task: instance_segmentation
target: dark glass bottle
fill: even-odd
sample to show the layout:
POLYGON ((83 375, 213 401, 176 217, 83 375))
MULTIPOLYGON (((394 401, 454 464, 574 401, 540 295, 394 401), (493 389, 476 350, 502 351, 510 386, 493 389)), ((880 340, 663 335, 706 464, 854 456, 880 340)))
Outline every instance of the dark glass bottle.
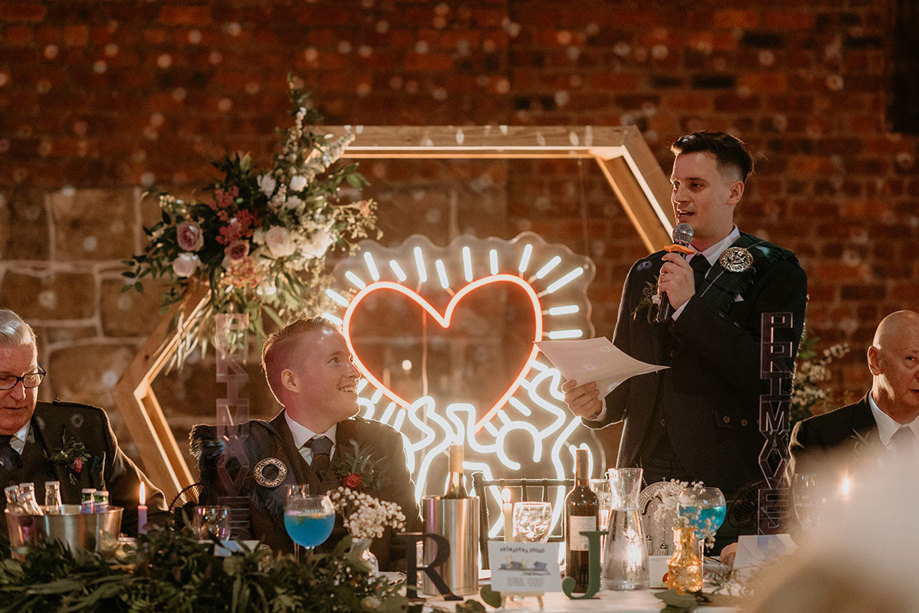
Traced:
POLYGON ((565 576, 573 577, 576 582, 573 592, 586 592, 589 578, 589 561, 588 540, 586 536, 581 535, 579 531, 597 530, 599 521, 599 505, 597 495, 589 488, 588 455, 587 449, 577 449, 575 457, 575 484, 565 499, 565 521, 566 567, 565 576))
POLYGON ((468 496, 464 481, 464 473, 463 469, 464 451, 463 445, 459 444, 451 444, 449 447, 449 473, 444 498, 453 499, 458 499, 467 498, 468 496))

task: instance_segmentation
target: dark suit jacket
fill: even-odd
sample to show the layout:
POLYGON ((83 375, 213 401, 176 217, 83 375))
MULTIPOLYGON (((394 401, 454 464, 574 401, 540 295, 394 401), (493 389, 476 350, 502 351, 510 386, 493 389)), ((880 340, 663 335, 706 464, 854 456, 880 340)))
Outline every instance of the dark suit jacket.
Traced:
MULTIPOLYGON (((228 489, 218 475, 217 466, 220 456, 230 452, 216 440, 216 430, 209 426, 196 426, 192 432, 192 452, 198 459, 202 483, 206 486, 202 497, 214 500, 221 496, 245 496, 249 497, 250 535, 278 550, 290 552, 294 546, 282 522, 285 485, 309 482, 311 470, 296 447, 282 410, 271 422, 253 420, 248 423, 248 436, 241 441, 240 451, 249 467, 241 472, 239 458, 226 458, 228 474, 241 485, 238 492, 228 489), (257 483, 252 471, 256 464, 264 458, 277 458, 289 469, 285 481, 276 487, 266 487, 257 483)), ((368 491, 371 495, 400 504, 406 519, 405 531, 420 531, 421 522, 412 479, 407 469, 402 436, 388 425, 356 417, 337 424, 335 455, 348 451, 354 441, 373 456, 377 468, 385 477, 379 492, 368 491)), ((396 562, 404 557, 404 548, 399 540, 391 539, 391 531, 387 530, 383 537, 375 540, 371 548, 383 570, 393 568, 396 562)), ((342 482, 328 469, 320 485, 320 491, 325 492, 337 488, 342 482)), ((326 543, 333 544, 345 534, 337 517, 336 530, 326 543)))
POLYGON ((867 394, 860 401, 827 413, 802 420, 795 425, 792 432, 789 449, 791 457, 787 469, 788 476, 800 473, 810 473, 823 471, 827 461, 833 456, 843 455, 843 459, 856 459, 870 448, 881 446, 877 431, 877 425, 870 408, 867 394))
MULTIPOLYGON (((80 504, 81 489, 87 487, 108 490, 111 505, 123 507, 122 531, 133 536, 137 531, 137 509, 141 480, 146 484, 148 512, 148 521, 164 521, 167 506, 163 495, 119 447, 106 414, 102 409, 86 405, 59 402, 49 403, 38 402, 32 418, 28 438, 21 455, 22 467, 9 472, 0 467, 0 481, 4 487, 21 482, 34 482, 39 505, 44 503, 44 482, 50 480, 60 480, 62 503, 67 504, 80 504), (65 435, 70 440, 82 442, 90 457, 77 472, 70 464, 66 466, 52 461, 51 457, 62 448, 65 435)), ((0 514, 5 507, 5 496, 0 502, 0 514)))
MULTIPOLYGON (((665 432, 685 469, 704 483, 731 492, 762 476, 756 460, 765 440, 758 428, 759 395, 768 389, 760 377, 761 314, 772 312, 792 312, 793 327, 776 333, 775 341, 792 341, 792 356, 796 354, 804 321, 806 298, 806 275, 793 256, 765 266, 754 265, 746 273, 751 281, 724 314, 708 305, 698 293, 689 300, 676 322, 649 323, 645 311, 633 316, 647 288, 655 287, 664 254, 663 250, 635 263, 629 273, 623 291, 613 342, 626 353, 645 362, 669 365, 669 369, 629 379, 606 396, 607 413, 603 422, 584 422, 594 428, 625 420, 617 466, 637 466, 665 432)), ((709 278, 723 270, 716 261, 709 278)))

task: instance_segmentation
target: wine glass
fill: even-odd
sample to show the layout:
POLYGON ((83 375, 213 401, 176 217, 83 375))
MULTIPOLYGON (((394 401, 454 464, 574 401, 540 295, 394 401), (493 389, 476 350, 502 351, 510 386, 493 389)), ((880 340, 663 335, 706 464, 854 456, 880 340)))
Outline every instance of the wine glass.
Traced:
POLYGON ((612 494, 609 479, 603 478, 599 479, 590 479, 590 488, 597 496, 600 515, 600 524, 601 529, 606 529, 610 512, 612 507, 612 494))
POLYGON ((706 538, 713 537, 722 524, 726 516, 726 501, 721 489, 714 487, 706 487, 690 486, 682 489, 677 501, 677 509, 680 516, 686 520, 695 528, 696 536, 700 541, 704 542, 706 538))
POLYGON ((516 502, 513 508, 513 520, 515 533, 522 541, 527 542, 539 543, 547 541, 551 522, 552 509, 550 502, 516 502))
POLYGON ((826 492, 815 474, 807 473, 794 474, 791 481, 791 491, 795 514, 802 527, 806 530, 810 530, 819 526, 826 517, 827 509, 827 497, 826 492))
MULTIPOLYGON (((294 485, 289 487, 285 499, 285 508, 284 523, 287 533, 296 544, 306 549, 307 553, 311 552, 313 548, 323 543, 330 535, 334 526, 335 514, 335 507, 327 495, 310 495, 307 485, 294 485)), ((299 548, 296 553, 299 562, 299 548)))
POLYGON ((229 508, 225 506, 212 506, 196 506, 195 511, 193 526, 194 533, 201 539, 208 539, 211 535, 222 541, 229 539, 230 533, 230 515, 229 508))

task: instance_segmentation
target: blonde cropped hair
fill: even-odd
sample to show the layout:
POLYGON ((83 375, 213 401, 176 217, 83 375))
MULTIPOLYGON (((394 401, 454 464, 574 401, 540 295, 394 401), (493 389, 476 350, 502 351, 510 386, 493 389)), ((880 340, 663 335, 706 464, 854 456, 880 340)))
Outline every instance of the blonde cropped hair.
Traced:
POLYGON ((300 319, 271 334, 266 340, 262 349, 261 364, 265 374, 267 382, 272 392, 279 403, 283 404, 279 395, 282 386, 280 378, 282 371, 292 363, 292 351, 299 338, 308 333, 319 330, 329 330, 337 332, 340 330, 331 322, 321 317, 300 319))

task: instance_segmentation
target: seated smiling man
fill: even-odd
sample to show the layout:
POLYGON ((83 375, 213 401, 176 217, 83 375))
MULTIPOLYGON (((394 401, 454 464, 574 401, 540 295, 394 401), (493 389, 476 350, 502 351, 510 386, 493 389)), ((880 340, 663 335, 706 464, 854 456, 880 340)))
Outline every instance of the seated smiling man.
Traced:
MULTIPOLYGON (((38 364, 36 336, 32 328, 11 310, 0 308, 0 483, 3 487, 24 482, 34 482, 39 503, 44 502, 44 486, 46 481, 59 481, 63 504, 79 504, 83 487, 109 491, 111 505, 123 507, 122 532, 136 536, 140 482, 145 483, 150 521, 155 522, 165 518, 166 505, 164 497, 119 447, 106 415, 102 409, 86 405, 60 402, 37 402, 37 389, 46 373, 38 364)), ((0 519, 6 504, 4 496, 0 501, 0 519)))
MULTIPOLYGON (((283 409, 270 421, 250 420, 245 434, 234 449, 220 440, 214 426, 196 426, 191 433, 192 452, 198 459, 203 485, 202 502, 215 502, 221 497, 248 497, 250 535, 278 550, 292 552, 293 544, 284 527, 284 497, 288 485, 307 483, 312 494, 326 492, 342 485, 342 462, 345 453, 352 454, 356 445, 363 457, 368 457, 379 480, 364 479, 361 489, 370 495, 399 504, 406 518, 405 531, 419 531, 421 524, 413 483, 407 468, 401 435, 385 424, 356 417, 358 410, 356 384, 360 376, 352 361, 345 339, 335 326, 321 317, 299 320, 274 333, 266 340, 262 352, 262 363, 269 387, 283 409)), ((391 570, 403 556, 404 547, 387 529, 382 538, 375 540, 371 548, 383 570, 391 570)), ((344 535, 337 518, 338 529, 326 543, 333 543, 344 535)))

